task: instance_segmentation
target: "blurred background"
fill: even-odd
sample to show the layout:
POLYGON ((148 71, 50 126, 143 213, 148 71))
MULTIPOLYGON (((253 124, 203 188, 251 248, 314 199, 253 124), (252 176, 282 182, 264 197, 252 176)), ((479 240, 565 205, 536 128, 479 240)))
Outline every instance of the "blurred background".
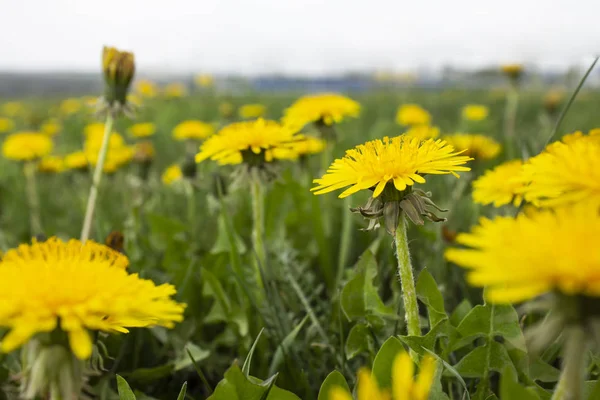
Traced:
MULTIPOLYGON (((135 52, 138 77, 160 82, 179 81, 192 87, 194 75, 209 74, 217 89, 253 89, 261 91, 295 90, 306 91, 358 91, 384 85, 436 88, 459 86, 492 88, 502 82, 496 71, 499 64, 516 62, 525 64, 528 73, 523 85, 570 85, 590 63, 590 55, 600 50, 599 2, 592 0, 542 2, 537 0, 507 0, 500 2, 485 2, 474 0, 412 2, 387 0, 358 1, 330 0, 281 1, 273 0, 178 0, 174 1, 108 0, 100 2, 61 0, 33 0, 17 1, 1 0, 3 21, 0 27, 0 97, 45 96, 92 93, 100 90, 100 52, 104 44, 135 52)), ((585 85, 596 86, 600 83, 600 72, 596 71, 585 85)))

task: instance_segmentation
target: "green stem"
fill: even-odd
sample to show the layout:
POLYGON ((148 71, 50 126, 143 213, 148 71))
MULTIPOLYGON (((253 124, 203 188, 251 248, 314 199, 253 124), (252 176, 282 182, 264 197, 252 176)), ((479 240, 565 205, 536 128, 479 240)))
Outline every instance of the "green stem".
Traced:
POLYGON ((338 258, 338 263, 335 281, 333 286, 334 290, 338 287, 340 281, 341 281, 344 269, 347 263, 352 237, 353 217, 349 209, 350 207, 350 197, 346 197, 344 200, 343 208, 341 237, 338 258))
POLYGON ((266 254, 264 242, 265 232, 265 217, 264 213, 265 193, 262 183, 258 174, 253 174, 250 184, 251 188, 253 220, 252 242, 256 257, 255 258, 255 271, 256 279, 260 286, 264 287, 261 275, 261 269, 266 270, 266 254))
POLYGON ((565 340, 562 370, 561 376, 551 400, 579 400, 583 399, 583 385, 585 377, 585 363, 587 347, 586 337, 584 329, 578 325, 573 325, 565 328, 564 336, 565 340))
POLYGON ((505 154, 507 155, 507 159, 511 159, 515 158, 514 150, 516 145, 515 136, 515 125, 519 96, 518 91, 515 85, 511 85, 509 92, 507 93, 507 97, 504 120, 504 124, 505 154))
POLYGON ((101 180, 108 147, 109 140, 114 120, 112 116, 108 114, 105 124, 102 142, 94 172, 90 193, 87 204, 81 236, 81 242, 84 243, 88 240, 91 228, 93 217, 98 195, 98 190, 101 180))
MULTIPOLYGON (((402 294, 405 312, 405 318, 407 325, 408 335, 413 336, 421 336, 418 305, 412 267, 410 257, 407 235, 407 224, 405 216, 401 214, 399 220, 399 225, 396 230, 395 241, 397 261, 398 261, 398 269, 402 290, 402 294)), ((413 359, 416 357, 413 353, 413 359)))
POLYGON ((39 198, 37 190, 36 175, 37 163, 33 161, 29 161, 24 164, 24 174, 26 178, 26 190, 29 209, 30 217, 30 228, 32 237, 43 232, 42 224, 41 223, 39 198))
POLYGON ((196 209, 194 188, 192 182, 187 177, 184 181, 185 185, 185 192, 187 203, 187 216, 188 220, 187 222, 190 226, 190 235, 193 243, 195 242, 196 236, 196 209))

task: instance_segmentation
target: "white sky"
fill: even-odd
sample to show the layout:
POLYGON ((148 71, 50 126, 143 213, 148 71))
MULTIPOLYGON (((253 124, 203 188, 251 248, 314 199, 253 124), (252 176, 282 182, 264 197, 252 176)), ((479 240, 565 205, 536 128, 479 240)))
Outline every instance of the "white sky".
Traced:
POLYGON ((34 70, 93 71, 99 69, 101 46, 107 44, 134 51, 139 72, 196 72, 256 74, 270 72, 317 74, 369 69, 408 69, 424 66, 434 68, 446 64, 473 67, 500 62, 521 61, 552 67, 563 67, 588 61, 589 56, 600 51, 600 1, 594 0, 248 0, 0 0, 0 70, 34 70))

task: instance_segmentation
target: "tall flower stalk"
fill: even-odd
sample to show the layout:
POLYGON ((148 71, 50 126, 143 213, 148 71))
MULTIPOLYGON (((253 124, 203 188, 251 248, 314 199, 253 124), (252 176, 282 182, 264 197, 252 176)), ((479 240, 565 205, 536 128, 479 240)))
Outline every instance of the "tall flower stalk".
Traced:
POLYGON ((42 223, 41 222, 39 197, 37 189, 36 175, 37 163, 33 161, 28 161, 23 165, 23 169, 26 180, 26 190, 30 216, 30 228, 32 236, 43 233, 42 223))
POLYGON ((253 225, 252 234, 252 240, 253 248, 256 254, 254 259, 256 280, 261 286, 265 286, 262 280, 261 270, 266 270, 266 250, 264 241, 265 235, 265 188, 258 175, 254 173, 250 181, 251 188, 253 225))
POLYGON ((579 400, 583 398, 583 384, 585 377, 587 342, 585 331, 581 326, 576 324, 565 328, 563 334, 565 341, 563 352, 562 370, 560 378, 551 400, 579 400))
POLYGON ((521 64, 508 64, 501 67, 502 72, 506 75, 510 82, 510 86, 506 98, 506 102, 504 118, 504 135, 507 158, 511 159, 515 157, 515 148, 517 144, 515 128, 519 97, 518 89, 524 68, 521 64))
POLYGON ((405 312, 405 319, 407 326, 407 331, 409 336, 418 336, 421 334, 419 314, 413 270, 410 258, 407 233, 407 224, 406 217, 402 214, 399 218, 399 224, 395 233, 395 242, 396 254, 398 265, 398 273, 402 288, 402 295, 405 312))

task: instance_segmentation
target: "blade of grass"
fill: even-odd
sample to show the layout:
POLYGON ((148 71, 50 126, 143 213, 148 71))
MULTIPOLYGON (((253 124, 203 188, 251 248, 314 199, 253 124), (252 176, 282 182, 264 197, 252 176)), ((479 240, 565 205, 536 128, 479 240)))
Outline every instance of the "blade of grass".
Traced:
POLYGON ((213 393, 213 389, 209 383, 201 369, 196 362, 194 358, 189 349, 185 348, 188 355, 191 360, 195 370, 202 381, 206 387, 209 391, 209 395, 213 393))

